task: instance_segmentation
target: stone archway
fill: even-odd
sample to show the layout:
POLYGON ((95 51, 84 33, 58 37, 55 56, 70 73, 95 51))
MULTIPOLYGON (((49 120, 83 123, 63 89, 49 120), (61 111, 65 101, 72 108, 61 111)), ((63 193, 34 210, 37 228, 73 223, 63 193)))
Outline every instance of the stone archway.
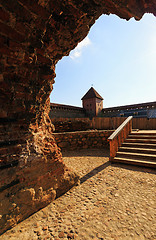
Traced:
POLYGON ((1 171, 0 180, 0 196, 1 206, 0 219, 1 233, 47 204, 57 196, 61 195, 71 187, 78 181, 78 177, 67 168, 62 161, 61 153, 52 135, 53 127, 48 115, 50 105, 49 102, 49 96, 52 90, 55 76, 55 64, 64 56, 69 54, 70 50, 74 48, 87 34, 90 28, 101 14, 108 14, 112 13, 127 20, 133 17, 138 20, 147 12, 153 13, 156 17, 156 5, 155 0, 146 1, 144 0, 89 0, 76 1, 74 0, 63 1, 45 0, 33 0, 29 1, 21 0, 1 0, 0 7, 0 37, 1 45, 0 49, 1 59, 0 67, 1 71, 0 76, 0 104, 1 108, 0 113, 0 167, 1 171))

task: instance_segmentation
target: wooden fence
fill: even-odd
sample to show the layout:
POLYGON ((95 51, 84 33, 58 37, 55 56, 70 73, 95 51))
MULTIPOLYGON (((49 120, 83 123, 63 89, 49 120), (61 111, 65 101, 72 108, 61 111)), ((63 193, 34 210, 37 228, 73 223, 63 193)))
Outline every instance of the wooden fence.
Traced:
MULTIPOLYGON (((101 118, 97 117, 99 118, 93 118, 91 121, 91 125, 94 129, 98 128, 97 129, 116 129, 124 122, 126 118, 124 117, 119 117, 105 118, 101 118)), ((148 130, 156 130, 156 118, 151 119, 145 118, 133 118, 132 121, 132 127, 133 129, 148 130)))
MULTIPOLYGON (((124 121, 127 118, 123 117, 116 117, 108 118, 100 117, 96 117, 91 120, 88 118, 64 118, 52 119, 52 123, 53 121, 55 126, 55 120, 62 122, 65 121, 73 121, 71 122, 78 121, 83 121, 90 124, 90 129, 107 130, 114 130, 118 128, 124 121)), ((133 118, 132 123, 132 127, 133 129, 148 130, 156 130, 156 118, 151 119, 145 118, 133 118)))
POLYGON ((126 118, 124 116, 123 118, 119 117, 110 118, 96 117, 97 118, 93 118, 91 121, 90 119, 91 123, 91 128, 95 129, 104 130, 102 129, 107 129, 112 130, 117 128, 123 123, 126 118))
POLYGON ((133 118, 132 123, 132 127, 133 129, 148 130, 156 130, 156 118, 150 118, 152 119, 144 118, 133 118))

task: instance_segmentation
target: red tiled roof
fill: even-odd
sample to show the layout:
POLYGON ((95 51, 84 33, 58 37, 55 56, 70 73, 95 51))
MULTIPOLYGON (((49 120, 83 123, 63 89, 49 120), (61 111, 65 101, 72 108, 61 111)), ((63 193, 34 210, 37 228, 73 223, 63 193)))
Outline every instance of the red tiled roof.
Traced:
POLYGON ((88 91, 81 99, 81 100, 93 98, 98 98, 102 100, 104 99, 97 93, 97 92, 92 86, 88 91))

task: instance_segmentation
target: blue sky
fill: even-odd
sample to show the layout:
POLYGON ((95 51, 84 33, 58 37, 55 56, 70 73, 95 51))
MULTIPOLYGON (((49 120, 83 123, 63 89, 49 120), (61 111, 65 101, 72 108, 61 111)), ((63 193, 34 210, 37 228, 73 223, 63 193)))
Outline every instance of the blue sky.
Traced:
POLYGON ((114 15, 107 16, 103 14, 92 27, 88 35, 75 49, 71 51, 70 55, 62 58, 58 63, 56 67, 56 75, 54 87, 50 97, 51 102, 76 106, 82 106, 81 99, 83 95, 87 92, 92 85, 104 99, 104 107, 111 107, 145 102, 156 101, 156 18, 151 14, 145 14, 141 20, 139 21, 132 19, 128 21, 120 19, 120 18, 114 15))

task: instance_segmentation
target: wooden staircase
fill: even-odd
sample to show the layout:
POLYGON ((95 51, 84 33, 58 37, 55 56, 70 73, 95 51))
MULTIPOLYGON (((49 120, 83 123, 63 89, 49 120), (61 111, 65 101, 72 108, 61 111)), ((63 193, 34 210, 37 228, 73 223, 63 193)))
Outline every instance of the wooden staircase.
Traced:
POLYGON ((156 168, 156 131, 140 131, 136 132, 132 131, 128 136, 127 138, 118 149, 118 150, 115 157, 110 161, 114 162, 117 162, 129 164, 152 167, 156 168))
POLYGON ((108 139, 108 140, 110 144, 110 158, 109 158, 111 162, 119 162, 121 163, 137 165, 149 167, 156 168, 156 130, 144 130, 132 131, 132 116, 129 116, 113 133, 108 139))

